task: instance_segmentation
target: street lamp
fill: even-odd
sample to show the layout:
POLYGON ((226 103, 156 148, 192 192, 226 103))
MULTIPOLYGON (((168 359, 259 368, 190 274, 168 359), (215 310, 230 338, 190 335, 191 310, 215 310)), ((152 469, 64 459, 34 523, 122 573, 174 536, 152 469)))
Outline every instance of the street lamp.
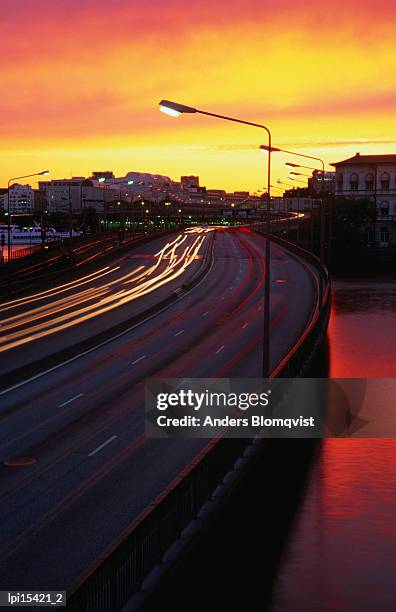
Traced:
MULTIPOLYGON (((293 151, 286 150, 278 147, 272 147, 271 150, 273 152, 282 152, 291 155, 305 158, 314 160, 320 162, 322 166, 321 173, 322 171, 322 185, 324 189, 325 162, 320 158, 313 156, 308 155, 293 151)), ((310 168, 309 166, 305 166, 298 164, 294 164, 289 162, 285 165, 295 168, 297 167, 304 168, 310 168)), ((260 149, 268 151, 268 146, 264 145, 260 145, 260 149)), ((316 168, 311 168, 314 169, 316 168)))
POLYGON ((293 177, 289 176, 288 175, 288 180, 290 180, 301 183, 305 185, 306 181, 302 181, 293 177))
POLYGON ((277 182, 277 183, 290 186, 294 188, 296 188, 296 186, 292 184, 278 179, 277 182))
POLYGON ((262 129, 267 133, 268 139, 268 145, 267 149, 268 153, 267 186, 267 205, 265 235, 265 260, 264 283, 264 319, 263 342, 263 375, 266 379, 270 373, 270 273, 270 263, 271 253, 269 235, 270 237, 271 205, 271 182, 270 178, 271 174, 271 154, 273 150, 271 133, 268 127, 264 125, 246 121, 201 110, 175 102, 163 99, 160 103, 160 110, 164 113, 173 117, 179 117, 185 113, 191 114, 196 113, 236 123, 250 126, 262 129))
POLYGON ((20 180, 37 176, 44 176, 49 174, 49 170, 46 170, 34 173, 17 177, 11 178, 8 180, 7 191, 7 200, 8 232, 7 230, 8 238, 8 264, 11 260, 11 225, 10 202, 10 184, 14 181, 20 180))
POLYGON ((299 172, 297 172, 289 171, 290 176, 291 175, 300 176, 304 176, 310 178, 311 178, 311 175, 299 172))
MULTIPOLYGON (((313 156, 283 149, 276 147, 272 147, 272 152, 282 152, 291 155, 319 161, 322 167, 320 170, 306 166, 298 164, 294 164, 289 162, 286 164, 290 167, 297 168, 295 167, 307 168, 315 170, 322 172, 322 192, 324 195, 325 173, 325 163, 323 159, 313 156)), ((320 260, 323 266, 324 265, 325 255, 324 247, 325 237, 325 219, 323 207, 323 201, 320 211, 320 260)), ((268 151, 268 146, 264 145, 260 145, 260 149, 268 151)), ((329 222, 331 222, 330 213, 331 215, 331 210, 329 207, 329 222)), ((329 245, 331 242, 331 237, 329 231, 329 245)))

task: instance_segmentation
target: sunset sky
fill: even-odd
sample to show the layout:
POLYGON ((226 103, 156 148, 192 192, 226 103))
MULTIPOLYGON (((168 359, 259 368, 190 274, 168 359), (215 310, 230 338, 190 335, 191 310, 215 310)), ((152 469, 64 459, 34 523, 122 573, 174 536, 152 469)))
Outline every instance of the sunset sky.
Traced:
MULTIPOLYGON (((165 174, 177 179, 182 174, 200 174, 201 183, 213 188, 258 190, 265 182, 265 158, 257 149, 266 140, 261 131, 195 115, 185 115, 176 121, 157 111, 160 98, 168 98, 206 110, 267 124, 273 132, 273 143, 335 161, 356 153, 396 153, 396 5, 394 0, 336 0, 328 4, 320 0, 195 0, 189 3, 183 0, 2 0, 0 25, 1 147, 0 186, 9 178, 49 167, 52 179, 78 175, 90 175, 92 170, 112 169, 119 176, 130 170, 165 174)), ((285 162, 291 159, 278 153, 275 157, 273 180, 286 177, 285 162)))

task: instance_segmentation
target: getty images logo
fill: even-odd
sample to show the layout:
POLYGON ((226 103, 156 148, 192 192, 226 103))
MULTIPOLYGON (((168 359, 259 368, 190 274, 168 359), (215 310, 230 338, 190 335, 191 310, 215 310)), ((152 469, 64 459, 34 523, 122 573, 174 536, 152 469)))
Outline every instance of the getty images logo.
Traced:
POLYGON ((271 393, 270 388, 267 392, 253 393, 217 392, 213 392, 206 390, 202 392, 181 389, 177 391, 169 393, 157 393, 157 410, 164 411, 170 408, 181 407, 189 408, 195 411, 199 411, 203 408, 217 408, 221 407, 230 408, 234 408, 245 411, 251 408, 264 407, 268 406, 271 393))

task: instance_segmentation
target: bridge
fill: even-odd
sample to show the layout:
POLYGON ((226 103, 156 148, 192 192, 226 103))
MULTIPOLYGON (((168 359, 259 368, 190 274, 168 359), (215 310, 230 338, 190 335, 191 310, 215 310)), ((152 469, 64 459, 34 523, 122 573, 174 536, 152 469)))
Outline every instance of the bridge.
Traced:
MULTIPOLYGON (((2 590, 68 590, 72 610, 118 610, 141 589, 142 583, 194 517, 249 445, 248 440, 149 440, 144 433, 144 382, 145 378, 231 377, 260 378, 263 331, 264 238, 259 226, 224 228, 196 226, 131 242, 123 252, 117 251, 72 275, 33 290, 10 293, 0 303, 1 320, 0 363, 0 454, 2 477, 0 483, 0 570, 2 590)), ((330 305, 330 289, 327 273, 314 255, 273 235, 271 264, 270 359, 272 376, 297 376, 305 373, 326 330, 330 305)))

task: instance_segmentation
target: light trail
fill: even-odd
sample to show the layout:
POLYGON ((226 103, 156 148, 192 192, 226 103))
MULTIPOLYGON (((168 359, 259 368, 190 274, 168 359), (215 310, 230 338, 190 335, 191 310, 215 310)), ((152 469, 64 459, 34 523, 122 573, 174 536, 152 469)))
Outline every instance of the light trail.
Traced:
POLYGON ((42 292, 21 298, 5 303, 0 306, 0 312, 6 310, 33 302, 42 299, 56 295, 90 282, 94 281, 120 269, 120 265, 110 269, 108 266, 98 271, 94 273, 92 273, 81 278, 56 287, 42 292))
POLYGON ((206 237, 205 228, 194 228, 194 231, 181 234, 174 240, 166 245, 155 255, 156 261, 154 265, 146 269, 143 265, 122 276, 105 284, 87 288, 57 299, 58 296, 66 291, 73 291, 86 284, 94 282, 118 270, 119 266, 115 268, 106 268, 77 280, 34 295, 29 298, 22 298, 3 305, 0 310, 9 310, 18 306, 28 306, 32 302, 55 298, 50 302, 4 319, 1 326, 0 353, 70 328, 124 305, 164 286, 182 275, 198 256, 206 237), (184 244, 188 238, 188 234, 194 234, 191 244, 184 244))

